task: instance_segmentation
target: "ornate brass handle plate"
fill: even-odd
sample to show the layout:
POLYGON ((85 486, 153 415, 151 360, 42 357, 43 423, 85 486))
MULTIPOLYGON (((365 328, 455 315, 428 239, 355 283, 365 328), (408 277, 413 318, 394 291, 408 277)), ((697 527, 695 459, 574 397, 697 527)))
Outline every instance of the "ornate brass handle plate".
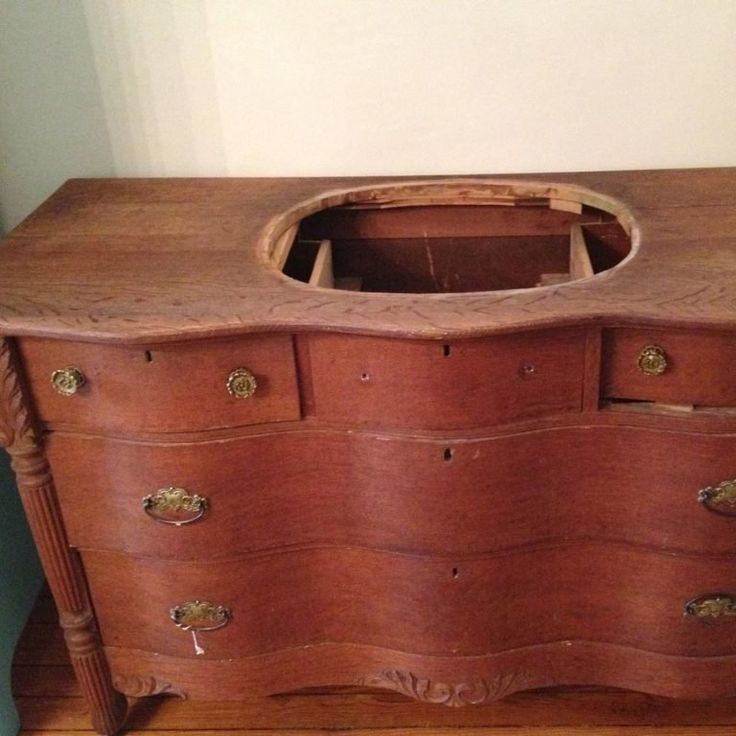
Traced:
POLYGON ((232 617, 230 609, 224 606, 217 605, 207 601, 194 600, 185 602, 174 607, 170 611, 170 618, 180 630, 191 632, 195 654, 203 655, 205 651, 198 641, 197 633, 216 630, 228 625, 232 617))
POLYGON ((180 526, 192 523, 202 518, 208 509, 208 502, 206 498, 195 494, 191 494, 182 488, 172 487, 167 487, 143 498, 143 508, 146 514, 159 523, 180 526))
POLYGON ((232 396, 239 399, 245 399, 250 398, 255 394, 257 387, 257 381, 254 375, 247 368, 237 368, 230 373, 227 379, 226 386, 228 393, 232 396))
POLYGON ((736 596, 725 593, 715 593, 703 595, 690 601, 685 605, 685 615, 696 618, 709 618, 732 617, 736 616, 736 596))
POLYGON ((736 479, 726 480, 714 487, 709 486, 700 490, 697 497, 699 502, 708 510, 718 514, 730 516, 736 516, 736 479))
POLYGON ((667 356, 663 348, 657 345, 648 345, 642 349, 637 360, 637 364, 640 371, 646 375, 653 376, 658 376, 664 373, 668 366, 667 356))
POLYGON ((53 371, 51 375, 51 382, 52 386, 56 392, 64 396, 71 396, 77 393, 86 383, 86 379, 84 375, 78 368, 71 366, 53 371))

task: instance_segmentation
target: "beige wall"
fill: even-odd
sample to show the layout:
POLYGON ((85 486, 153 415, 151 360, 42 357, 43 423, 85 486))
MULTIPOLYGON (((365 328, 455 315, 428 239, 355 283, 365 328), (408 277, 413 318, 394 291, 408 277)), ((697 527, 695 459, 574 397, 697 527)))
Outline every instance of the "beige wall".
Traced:
POLYGON ((117 170, 123 174, 274 174, 489 172, 719 165, 736 163, 736 1, 725 0, 86 0, 85 5, 117 170))
POLYGON ((736 1, 725 0, 0 0, 4 28, 0 53, 0 211, 7 226, 13 224, 65 178, 74 175, 295 175, 391 173, 456 173, 727 165, 736 163, 736 1))

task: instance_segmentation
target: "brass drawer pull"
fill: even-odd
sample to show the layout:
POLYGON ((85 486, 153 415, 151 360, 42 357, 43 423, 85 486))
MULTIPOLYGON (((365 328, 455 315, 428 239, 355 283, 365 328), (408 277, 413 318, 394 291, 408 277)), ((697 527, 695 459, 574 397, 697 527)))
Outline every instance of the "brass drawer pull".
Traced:
POLYGON ((198 641, 197 633, 216 630, 228 625, 232 617, 230 609, 207 601, 194 600, 185 602, 174 607, 170 611, 170 618, 180 630, 191 632, 195 654, 203 655, 205 651, 198 641))
POLYGON ((736 516, 736 479, 726 480, 714 487, 709 486, 700 490, 697 497, 699 502, 708 510, 718 514, 730 516, 736 516))
POLYGON ((731 617, 736 616, 736 596, 725 593, 715 593, 703 595, 690 601, 685 605, 685 615, 696 618, 710 618, 731 617))
POLYGON ((53 387, 56 392, 64 396, 71 396, 77 393, 86 383, 86 378, 80 370, 72 366, 67 367, 53 371, 51 375, 51 382, 53 387))
POLYGON ((229 375, 226 384, 227 390, 230 395, 239 399, 245 399, 250 398, 255 394, 257 387, 257 381, 254 375, 247 368, 239 368, 232 371, 229 375))
POLYGON ((667 356, 663 348, 657 345, 648 345, 642 349, 638 357, 637 363, 640 371, 646 375, 653 376, 657 376, 663 374, 666 370, 668 366, 667 356))
POLYGON ((202 518, 207 510, 208 502, 206 498, 195 494, 190 494, 184 488, 168 487, 159 490, 154 494, 144 497, 142 502, 145 513, 154 520, 160 523, 178 526, 190 524, 202 518))

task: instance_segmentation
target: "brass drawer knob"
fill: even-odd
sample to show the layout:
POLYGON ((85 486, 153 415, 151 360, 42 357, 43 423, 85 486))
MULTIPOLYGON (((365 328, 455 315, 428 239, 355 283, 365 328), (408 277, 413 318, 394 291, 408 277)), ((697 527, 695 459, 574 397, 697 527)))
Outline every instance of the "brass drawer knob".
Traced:
POLYGON ((193 600, 185 602, 174 607, 170 611, 170 617, 178 629, 191 632, 195 655, 205 655, 205 650, 200 644, 197 636, 198 632, 205 632, 219 629, 227 625, 232 617, 230 609, 224 606, 214 604, 208 601, 193 600))
POLYGON ((710 618, 731 617, 736 616, 736 596, 724 593, 713 593, 704 595, 689 601, 685 606, 685 615, 696 618, 710 618))
POLYGON ((697 497, 698 501, 708 510, 719 514, 731 516, 736 516, 736 479, 726 480, 714 487, 709 486, 700 490, 697 497))
POLYGON ((229 394, 235 398, 244 399, 250 398, 255 394, 257 387, 257 382, 255 377, 247 368, 239 368, 234 370, 229 374, 226 385, 229 394))
POLYGON ((53 387, 56 392, 64 396, 71 396, 77 393, 86 383, 86 379, 83 373, 77 367, 69 366, 64 368, 53 371, 51 375, 51 382, 53 387))
POLYGON ((650 345, 643 348, 638 357, 637 363, 640 371, 646 375, 653 376, 657 376, 663 374, 668 366, 667 356, 663 348, 657 345, 650 345))
POLYGON ((167 487, 143 498, 143 508, 146 514, 159 523, 180 526, 193 523, 203 517, 208 507, 208 502, 206 498, 195 494, 191 494, 182 488, 172 487, 167 487))

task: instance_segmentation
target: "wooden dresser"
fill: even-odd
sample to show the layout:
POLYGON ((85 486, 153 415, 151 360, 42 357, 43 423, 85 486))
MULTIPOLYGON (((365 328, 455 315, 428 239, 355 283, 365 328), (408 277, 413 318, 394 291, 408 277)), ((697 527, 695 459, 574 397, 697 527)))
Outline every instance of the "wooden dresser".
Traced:
POLYGON ((10 453, 24 504, 59 611, 72 661, 99 733, 112 734, 124 724, 128 697, 167 693, 192 698, 234 698, 326 685, 370 685, 449 707, 487 702, 517 690, 574 683, 615 686, 675 697, 708 698, 736 694, 736 201, 736 168, 432 180, 305 179, 69 180, 0 246, 0 442, 10 453))

